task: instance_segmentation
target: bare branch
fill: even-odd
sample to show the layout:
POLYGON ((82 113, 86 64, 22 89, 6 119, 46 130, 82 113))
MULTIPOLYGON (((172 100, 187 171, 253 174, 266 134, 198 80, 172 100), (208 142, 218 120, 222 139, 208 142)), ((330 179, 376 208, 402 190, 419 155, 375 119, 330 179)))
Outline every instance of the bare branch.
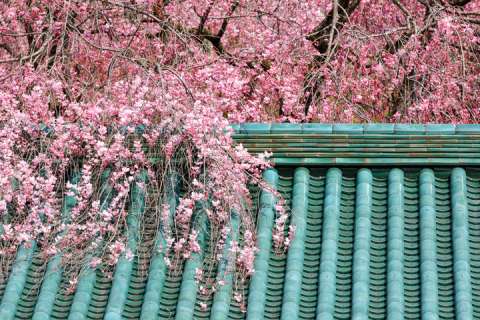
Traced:
POLYGON ((13 50, 8 44, 4 43, 3 43, 1 44, 0 45, 0 49, 4 49, 9 54, 13 57, 16 57, 16 55, 13 50))
POLYGON ((455 6, 462 7, 466 5, 472 1, 470 0, 450 0, 448 1, 450 5, 455 6))
POLYGON ((329 43, 336 38, 346 22, 348 21, 350 16, 358 6, 360 2, 359 0, 334 0, 334 5, 333 7, 321 23, 307 36, 307 39, 311 41, 319 53, 324 57, 333 44, 329 43), (333 37, 330 36, 333 31, 333 37), (337 14, 338 18, 334 18, 337 14))
MULTIPOLYGON (((336 45, 334 43, 343 27, 360 3, 360 0, 334 0, 332 9, 322 21, 307 37, 320 54, 321 55, 316 56, 310 68, 314 70, 320 65, 328 61, 335 52, 336 45)), ((305 108, 304 113, 307 117, 310 106, 315 100, 323 79, 311 71, 306 75, 304 88, 305 94, 305 108)))

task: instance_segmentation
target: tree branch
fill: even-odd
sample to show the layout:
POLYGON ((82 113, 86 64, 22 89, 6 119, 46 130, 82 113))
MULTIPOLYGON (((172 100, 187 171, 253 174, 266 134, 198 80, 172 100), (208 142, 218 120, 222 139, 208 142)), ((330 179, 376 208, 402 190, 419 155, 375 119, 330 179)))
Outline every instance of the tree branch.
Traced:
POLYGON ((359 5, 360 1, 358 0, 334 0, 333 7, 324 19, 306 38, 313 43, 313 45, 325 60, 325 55, 332 46, 332 43, 336 38, 346 22, 348 21, 351 15, 359 5))
POLYGON ((200 23, 197 29, 197 34, 200 35, 203 33, 204 27, 213 6, 214 2, 215 1, 210 1, 210 2, 207 8, 203 14, 200 18, 200 23))
POLYGON ((13 57, 17 57, 16 56, 13 50, 9 45, 5 43, 1 43, 0 45, 0 49, 4 49, 9 54, 13 57))
POLYGON ((239 0, 235 0, 230 9, 229 14, 224 18, 220 29, 217 34, 218 39, 219 38, 222 38, 225 32, 230 18, 233 14, 237 8, 239 4, 239 0))
POLYGON ((450 5, 455 6, 463 7, 464 6, 471 2, 471 0, 450 0, 448 1, 450 5))
MULTIPOLYGON (((219 55, 227 54, 221 42, 221 39, 225 33, 231 16, 235 11, 239 5, 239 1, 235 0, 232 4, 228 14, 223 20, 222 24, 218 32, 214 34, 203 28, 203 26, 207 18, 210 11, 211 7, 207 8, 206 12, 204 14, 201 19, 201 24, 198 30, 198 35, 202 38, 210 42, 219 55), (205 21, 203 20, 205 17, 205 21)), ((226 55, 230 56, 229 54, 226 55)))
MULTIPOLYGON (((333 7, 319 25, 306 37, 313 45, 319 53, 319 55, 315 57, 310 68, 314 70, 318 68, 322 64, 329 60, 334 53, 334 43, 343 27, 360 3, 360 0, 333 0, 333 7)), ((305 103, 304 113, 307 117, 311 105, 317 98, 317 94, 322 83, 323 79, 317 75, 310 71, 305 77, 304 93, 305 103)))

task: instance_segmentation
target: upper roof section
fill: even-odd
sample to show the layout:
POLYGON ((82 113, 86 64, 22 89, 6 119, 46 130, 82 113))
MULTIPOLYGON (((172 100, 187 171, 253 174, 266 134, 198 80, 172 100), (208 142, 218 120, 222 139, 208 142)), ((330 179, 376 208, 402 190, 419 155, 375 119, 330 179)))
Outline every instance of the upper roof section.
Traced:
POLYGON ((474 124, 459 125, 445 124, 323 124, 316 123, 304 124, 291 124, 287 123, 277 124, 246 123, 232 126, 235 131, 234 138, 252 153, 271 152, 274 164, 279 165, 327 166, 331 165, 380 166, 474 166, 480 164, 480 125, 474 124))

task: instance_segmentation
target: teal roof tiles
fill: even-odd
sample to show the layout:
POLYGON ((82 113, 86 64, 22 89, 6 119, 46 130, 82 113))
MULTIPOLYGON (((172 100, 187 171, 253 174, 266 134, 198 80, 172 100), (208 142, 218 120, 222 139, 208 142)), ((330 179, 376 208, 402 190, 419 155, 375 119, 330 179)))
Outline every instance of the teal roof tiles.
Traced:
POLYGON ((270 125, 256 124, 243 124, 235 127, 234 138, 252 153, 259 153, 265 151, 273 152, 274 163, 278 166, 330 166, 334 165, 341 166, 431 166, 480 165, 480 125, 410 124, 276 124, 270 125))
MULTIPOLYGON (((253 189, 254 206, 257 210, 257 247, 254 274, 243 288, 244 306, 233 297, 237 279, 227 258, 214 264, 210 259, 209 224, 205 216, 199 216, 199 242, 205 250, 170 271, 163 259, 164 236, 160 232, 157 239, 138 239, 138 215, 149 213, 148 195, 138 188, 132 188, 128 220, 128 246, 138 254, 131 260, 121 258, 111 278, 90 267, 82 273, 76 292, 70 294, 65 291, 65 280, 61 271, 60 255, 44 262, 38 255, 35 242, 20 247, 15 260, 0 274, 0 319, 259 319, 480 319, 480 165, 480 127, 463 125, 406 125, 246 124, 236 126, 234 137, 252 151, 272 150, 275 167, 265 171, 264 178, 285 200, 291 214, 286 225, 295 225, 296 235, 286 253, 276 251, 273 245, 272 230, 276 216, 275 206, 278 199, 270 192, 253 189), (195 278, 197 268, 216 281, 225 281, 213 294, 203 295, 195 278)), ((242 233, 238 216, 232 212, 232 232, 227 239, 224 251, 228 252, 231 241, 241 241, 242 233)), ((178 201, 179 179, 173 176, 167 197, 172 213, 178 201)), ((113 192, 106 183, 102 191, 102 205, 108 205, 113 192)), ((67 220, 73 203, 67 199, 63 214, 67 220)), ((144 231, 154 235, 154 218, 144 231)))

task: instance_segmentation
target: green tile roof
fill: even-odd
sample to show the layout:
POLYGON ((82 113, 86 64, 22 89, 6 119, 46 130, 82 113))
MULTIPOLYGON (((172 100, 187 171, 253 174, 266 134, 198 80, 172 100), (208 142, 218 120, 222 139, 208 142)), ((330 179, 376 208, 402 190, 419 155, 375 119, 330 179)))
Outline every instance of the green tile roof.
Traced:
MULTIPOLYGON (((36 246, 19 248, 16 259, 0 277, 0 319, 280 319, 480 319, 480 168, 474 155, 480 153, 480 130, 479 126, 333 125, 284 125, 246 124, 236 128, 236 139, 256 151, 272 148, 277 166, 264 172, 265 179, 282 194, 292 212, 288 224, 296 225, 296 235, 287 254, 277 254, 272 247, 272 228, 275 217, 274 207, 276 199, 268 192, 253 191, 258 209, 257 230, 258 251, 255 262, 255 272, 246 288, 246 314, 232 296, 232 288, 235 278, 222 260, 215 269, 208 257, 210 253, 208 232, 199 234, 199 241, 206 250, 170 273, 161 254, 150 254, 166 240, 139 241, 138 236, 138 215, 149 209, 146 194, 134 187, 128 216, 130 248, 137 249, 138 255, 132 262, 122 258, 117 265, 112 279, 94 269, 83 273, 75 293, 67 294, 62 288, 65 280, 62 276, 59 256, 46 263, 35 254, 36 246), (213 296, 202 296, 194 279, 197 266, 212 278, 225 279, 226 285, 220 286, 213 296), (424 148, 419 158, 407 156, 413 148, 424 148), (313 148, 326 148, 319 156, 313 148), (319 161, 325 153, 330 162, 319 161), (206 311, 201 308, 201 302, 207 305, 206 311), (292 151, 295 157, 284 157, 292 151), (275 148, 291 149, 284 152, 275 148), (367 159, 380 159, 374 163, 367 159), (364 146, 356 146, 357 140, 364 146)), ((233 216, 233 241, 241 238, 237 217, 233 216)), ((73 204, 67 199, 64 210, 66 215, 73 204)), ((176 202, 173 192, 170 199, 173 208, 176 202)), ((204 231, 208 229, 208 221, 202 221, 204 231)), ((229 249, 230 237, 225 250, 229 249)))
POLYGON ((320 166, 330 165, 347 166, 418 166, 435 165, 439 166, 472 165, 480 165, 480 125, 449 125, 441 124, 421 125, 391 124, 368 124, 362 125, 344 124, 258 124, 249 123, 234 126, 235 131, 234 138, 245 146, 250 152, 257 153, 267 150, 273 152, 275 164, 279 166, 315 165, 320 166))

